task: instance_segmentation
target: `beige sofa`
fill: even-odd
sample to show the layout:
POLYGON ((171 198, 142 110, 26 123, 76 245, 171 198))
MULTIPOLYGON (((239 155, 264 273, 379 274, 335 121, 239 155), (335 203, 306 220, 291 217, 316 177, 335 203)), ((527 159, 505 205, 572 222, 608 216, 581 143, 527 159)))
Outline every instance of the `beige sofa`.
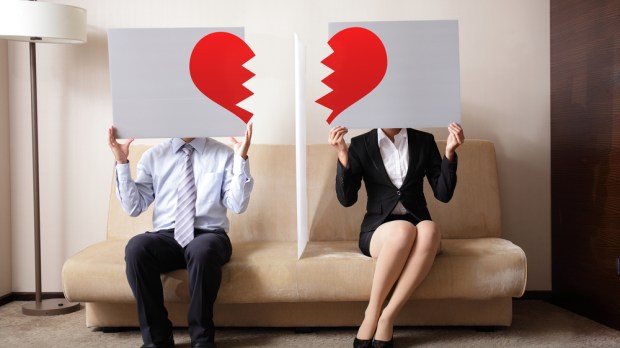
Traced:
MULTIPOLYGON (((365 207, 365 193, 360 194, 360 201, 350 208, 341 207, 335 196, 335 151, 328 145, 308 145, 308 217, 310 240, 299 260, 297 256, 295 173, 295 149, 293 145, 253 145, 250 151, 252 172, 255 184, 248 210, 242 215, 231 215, 232 260, 223 268, 223 278, 215 312, 217 326, 307 327, 305 326, 359 326, 370 292, 375 261, 362 255, 357 246, 358 231, 365 207)), ((512 298, 523 295, 526 282, 526 258, 522 249, 501 237, 500 199, 494 147, 492 143, 480 140, 468 140, 459 150, 458 184, 452 201, 447 204, 436 201, 425 187, 430 213, 442 228, 442 248, 428 277, 416 291, 398 319, 398 325, 446 325, 509 326, 512 319, 512 298)), ((130 237, 151 228, 150 213, 134 219, 126 216, 117 201, 113 181, 110 198, 107 239, 83 250, 66 261, 62 273, 64 292, 68 300, 86 303, 86 326, 99 327, 138 326, 135 304, 124 273, 124 247, 130 237)), ((178 270, 161 276, 172 323, 178 326, 186 326, 185 314, 188 295, 186 270, 178 270)), ((133 146, 131 152, 134 176, 136 164, 146 146, 133 146)), ((445 149, 445 142, 438 141, 439 149, 445 149)))

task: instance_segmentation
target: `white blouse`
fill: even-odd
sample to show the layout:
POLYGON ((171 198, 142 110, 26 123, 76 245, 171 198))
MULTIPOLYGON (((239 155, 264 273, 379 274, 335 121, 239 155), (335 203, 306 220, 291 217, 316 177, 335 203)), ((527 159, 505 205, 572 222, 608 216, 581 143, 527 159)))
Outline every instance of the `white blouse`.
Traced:
MULTIPOLYGON (((408 170, 409 158, 408 143, 407 128, 402 128, 400 132, 394 136, 394 141, 393 143, 380 127, 378 130, 378 144, 385 168, 391 181, 397 188, 401 187, 408 170)), ((400 201, 393 210, 392 214, 402 215, 408 213, 400 201)))

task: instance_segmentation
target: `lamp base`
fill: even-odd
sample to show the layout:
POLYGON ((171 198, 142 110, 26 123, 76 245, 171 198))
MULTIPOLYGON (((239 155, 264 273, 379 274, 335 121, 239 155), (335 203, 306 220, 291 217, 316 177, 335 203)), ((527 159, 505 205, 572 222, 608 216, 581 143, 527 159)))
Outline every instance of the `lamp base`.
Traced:
POLYGON ((63 298, 61 299, 47 299, 40 302, 35 302, 37 301, 27 303, 22 306, 22 312, 24 315, 37 316, 46 316, 59 315, 71 313, 76 311, 81 308, 80 303, 72 303, 67 301, 67 300, 63 298))

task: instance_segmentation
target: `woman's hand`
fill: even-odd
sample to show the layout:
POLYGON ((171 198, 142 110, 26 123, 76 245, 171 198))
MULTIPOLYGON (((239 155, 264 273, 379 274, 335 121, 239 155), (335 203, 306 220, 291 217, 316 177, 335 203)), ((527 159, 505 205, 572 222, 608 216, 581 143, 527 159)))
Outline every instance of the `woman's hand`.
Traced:
POLYGON ((338 157, 341 164, 346 167, 348 163, 348 148, 346 143, 344 137, 348 132, 347 128, 340 126, 336 126, 331 129, 329 133, 329 142, 333 147, 337 149, 338 153, 338 157))
POLYGON ((462 127, 457 123, 452 123, 448 126, 449 134, 446 145, 446 151, 445 153, 447 160, 452 161, 456 149, 463 143, 464 143, 465 139, 462 127))
POLYGON ((253 123, 249 122, 246 126, 245 136, 243 141, 239 142, 238 140, 233 137, 229 137, 233 145, 234 152, 245 160, 248 158, 247 153, 248 153, 251 142, 253 127, 253 123))
POLYGON ((109 138, 108 140, 110 148, 111 149, 117 163, 123 164, 128 162, 129 149, 130 145, 134 140, 133 138, 122 144, 117 142, 115 135, 115 129, 113 126, 109 128, 108 136, 109 138))

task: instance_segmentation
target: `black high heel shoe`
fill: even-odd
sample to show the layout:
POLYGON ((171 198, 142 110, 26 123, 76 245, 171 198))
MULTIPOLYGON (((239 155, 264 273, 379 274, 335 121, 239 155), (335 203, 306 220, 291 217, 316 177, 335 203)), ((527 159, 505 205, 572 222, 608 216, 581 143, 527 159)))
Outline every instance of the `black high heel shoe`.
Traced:
POLYGON ((393 338, 392 338, 388 341, 374 340, 372 344, 372 348, 393 348, 394 346, 393 342, 393 338))
POLYGON ((356 336, 353 343, 353 347, 356 348, 373 348, 372 339, 365 340, 359 339, 356 336))

